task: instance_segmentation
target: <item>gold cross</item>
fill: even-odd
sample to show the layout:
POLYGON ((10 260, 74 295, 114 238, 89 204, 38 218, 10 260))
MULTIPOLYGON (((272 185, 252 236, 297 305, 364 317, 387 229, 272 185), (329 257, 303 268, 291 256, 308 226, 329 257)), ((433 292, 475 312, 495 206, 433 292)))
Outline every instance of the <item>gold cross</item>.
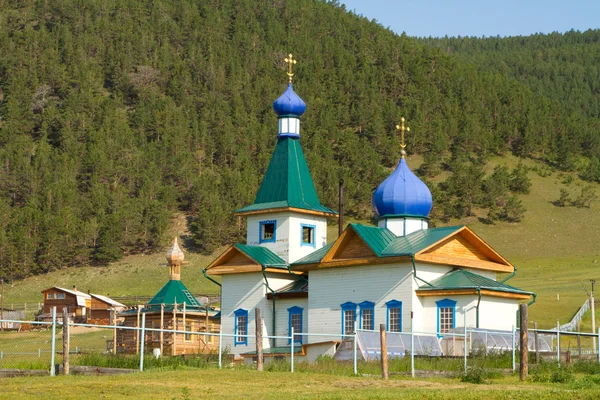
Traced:
POLYGON ((291 54, 289 54, 288 58, 285 58, 284 60, 288 65, 288 70, 287 74, 289 78, 289 83, 292 83, 292 78, 294 74, 293 74, 292 70, 292 66, 297 63, 297 61, 293 59, 293 55, 291 54))
POLYGON ((401 125, 396 125, 396 129, 401 131, 401 148, 404 150, 406 146, 404 139, 404 135, 405 131, 409 133, 410 129, 409 127, 405 127, 404 122, 405 122, 405 118, 403 116, 401 119, 401 125))

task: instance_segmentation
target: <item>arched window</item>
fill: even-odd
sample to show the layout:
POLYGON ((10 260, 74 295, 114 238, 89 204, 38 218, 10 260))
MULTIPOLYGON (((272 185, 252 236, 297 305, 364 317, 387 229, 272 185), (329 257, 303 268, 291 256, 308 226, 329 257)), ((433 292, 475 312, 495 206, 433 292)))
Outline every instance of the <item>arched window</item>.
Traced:
POLYGON ((402 332, 402 302, 397 300, 393 300, 386 302, 387 310, 387 330, 390 332, 402 332))
POLYGON ((369 330, 374 330, 375 326, 374 325, 374 303, 370 301, 365 301, 359 304, 360 310, 360 329, 369 330))
POLYGON ((437 306, 437 330, 439 334, 448 332, 456 326, 456 301, 448 299, 444 299, 436 302, 437 306))

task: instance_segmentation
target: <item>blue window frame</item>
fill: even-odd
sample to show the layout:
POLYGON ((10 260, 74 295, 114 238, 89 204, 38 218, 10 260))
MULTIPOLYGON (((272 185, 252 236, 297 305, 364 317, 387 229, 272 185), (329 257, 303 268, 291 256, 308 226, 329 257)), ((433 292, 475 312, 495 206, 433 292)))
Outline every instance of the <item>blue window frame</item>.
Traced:
POLYGON ((444 299, 436 302, 437 306, 437 328, 438 336, 443 333, 445 333, 456 327, 456 301, 448 299, 444 299))
POLYGON ((307 246, 316 247, 316 225, 305 224, 301 224, 301 246, 307 246))
POLYGON ((397 300, 393 300, 386 302, 387 310, 387 316, 386 321, 387 331, 392 332, 402 332, 402 302, 397 300))
MULTIPOLYGON (((302 318, 303 308, 295 306, 288 309, 288 316, 289 314, 288 323, 288 335, 291 335, 291 328, 294 327, 294 343, 302 343, 302 335, 295 335, 298 333, 302 333, 302 322, 303 324, 302 318)), ((288 338, 288 345, 291 342, 288 338)))
POLYGON ((341 317, 342 325, 342 335, 354 335, 354 326, 356 319, 356 310, 357 306, 356 303, 348 302, 341 304, 342 313, 341 317))
POLYGON ((272 243, 276 242, 276 229, 277 227, 276 220, 266 220, 259 222, 259 243, 272 243))
POLYGON ((359 304, 360 312, 360 329, 369 330, 374 330, 374 303, 370 301, 365 301, 359 304))
POLYGON ((234 334, 235 334, 234 341, 234 346, 241 345, 248 345, 248 311, 244 309, 239 309, 234 312, 235 319, 234 334))

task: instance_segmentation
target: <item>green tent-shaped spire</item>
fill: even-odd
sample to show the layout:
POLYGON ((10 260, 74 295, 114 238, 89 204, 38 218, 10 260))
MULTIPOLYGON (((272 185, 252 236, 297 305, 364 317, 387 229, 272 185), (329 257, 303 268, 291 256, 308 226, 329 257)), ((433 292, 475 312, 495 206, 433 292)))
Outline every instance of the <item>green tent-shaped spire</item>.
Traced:
POLYGON ((185 302, 188 307, 200 307, 200 305, 184 284, 179 280, 169 280, 157 294, 148 302, 148 306, 153 306, 164 304, 170 306, 174 305, 176 303, 182 307, 185 302))
POLYGON ((253 213, 258 211, 285 208, 293 208, 335 215, 335 211, 321 205, 306 161, 299 140, 291 137, 280 137, 277 144, 264 178, 255 200, 254 204, 247 206, 236 211, 237 214, 253 213))

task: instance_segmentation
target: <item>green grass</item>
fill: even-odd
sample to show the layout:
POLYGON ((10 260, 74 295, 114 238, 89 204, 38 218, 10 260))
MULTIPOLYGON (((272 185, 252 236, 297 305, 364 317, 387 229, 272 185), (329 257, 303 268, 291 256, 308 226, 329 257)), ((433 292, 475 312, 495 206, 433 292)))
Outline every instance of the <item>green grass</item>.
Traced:
POLYGON ((530 399, 591 399, 600 397, 600 383, 586 376, 569 383, 549 383, 519 382, 516 376, 490 379, 490 383, 476 385, 462 382, 458 379, 412 379, 401 376, 391 376, 388 382, 375 377, 340 376, 316 373, 260 372, 249 370, 217 370, 213 369, 191 370, 181 369, 173 371, 137 373, 132 375, 94 377, 74 376, 15 378, 4 380, 0 398, 71 399, 87 398, 92 399, 125 398, 148 399, 195 399, 199 398, 222 399, 340 399, 395 399, 399 398, 414 399, 505 399, 509 398, 530 399))

